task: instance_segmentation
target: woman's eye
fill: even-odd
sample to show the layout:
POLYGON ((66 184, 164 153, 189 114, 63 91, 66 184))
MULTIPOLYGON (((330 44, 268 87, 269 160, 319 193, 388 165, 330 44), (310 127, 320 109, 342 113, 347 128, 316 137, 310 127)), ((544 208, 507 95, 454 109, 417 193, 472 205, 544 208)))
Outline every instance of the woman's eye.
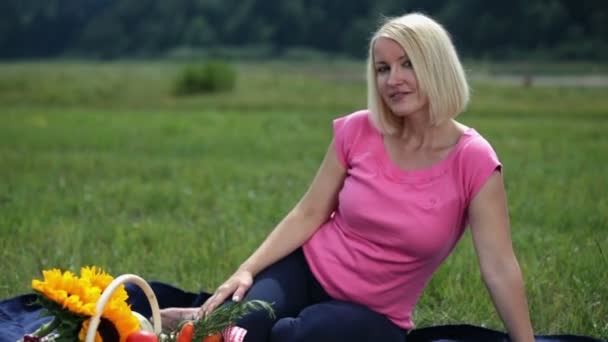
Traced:
POLYGON ((402 66, 406 68, 411 68, 409 69, 413 68, 412 64, 410 60, 405 60, 402 65, 402 66))
POLYGON ((384 73, 388 71, 389 71, 389 70, 388 66, 379 66, 378 68, 377 66, 377 70, 376 68, 377 73, 384 73))

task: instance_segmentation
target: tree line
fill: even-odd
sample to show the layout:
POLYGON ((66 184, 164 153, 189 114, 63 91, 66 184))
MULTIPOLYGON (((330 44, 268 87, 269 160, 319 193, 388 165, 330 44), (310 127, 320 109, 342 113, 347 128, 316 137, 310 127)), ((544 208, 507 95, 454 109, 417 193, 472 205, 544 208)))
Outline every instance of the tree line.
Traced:
POLYGON ((314 51, 352 57, 364 57, 367 51, 367 41, 383 16, 393 16, 412 11, 419 11, 435 17, 449 30, 461 54, 469 58, 507 59, 538 58, 560 60, 605 60, 608 56, 608 0, 522 0, 500 1, 467 0, 165 0, 4 0, 0 2, 0 58, 6 59, 72 56, 108 59, 131 57, 160 57, 181 51, 224 51, 237 50, 255 57, 275 57, 298 51, 314 51))

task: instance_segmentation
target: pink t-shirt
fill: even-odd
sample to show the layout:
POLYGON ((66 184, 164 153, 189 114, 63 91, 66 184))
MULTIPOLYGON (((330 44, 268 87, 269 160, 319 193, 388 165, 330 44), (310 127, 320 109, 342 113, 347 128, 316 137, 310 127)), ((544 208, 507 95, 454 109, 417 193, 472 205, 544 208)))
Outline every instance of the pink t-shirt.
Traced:
POLYGON ((323 287, 333 298, 361 304, 386 316, 397 325, 405 329, 413 328, 412 311, 430 277, 450 253, 462 235, 467 224, 466 212, 470 202, 494 170, 501 168, 501 164, 489 143, 472 128, 466 130, 448 156, 431 167, 410 171, 401 170, 388 156, 381 133, 370 123, 368 111, 361 111, 334 120, 334 142, 338 159, 347 170, 347 176, 339 195, 337 208, 328 221, 321 226, 302 248, 313 273, 323 287))

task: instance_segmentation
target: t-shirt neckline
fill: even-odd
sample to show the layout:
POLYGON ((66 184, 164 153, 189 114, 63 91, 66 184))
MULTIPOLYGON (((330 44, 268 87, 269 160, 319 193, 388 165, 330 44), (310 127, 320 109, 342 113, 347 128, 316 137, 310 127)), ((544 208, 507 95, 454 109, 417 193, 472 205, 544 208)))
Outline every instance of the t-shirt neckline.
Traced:
POLYGON ((401 183, 422 182, 430 182, 446 173, 450 168, 450 164, 469 137, 475 134, 474 128, 468 127, 460 136, 457 142, 450 151, 444 158, 429 166, 422 168, 410 170, 403 169, 394 162, 390 157, 387 150, 382 133, 376 130, 377 154, 379 163, 386 177, 393 181, 401 183))

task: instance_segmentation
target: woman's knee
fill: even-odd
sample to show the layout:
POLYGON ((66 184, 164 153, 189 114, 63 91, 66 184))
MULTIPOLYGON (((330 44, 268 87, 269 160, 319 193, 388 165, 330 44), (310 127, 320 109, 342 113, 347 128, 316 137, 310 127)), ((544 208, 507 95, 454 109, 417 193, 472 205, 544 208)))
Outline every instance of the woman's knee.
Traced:
POLYGON ((305 309, 295 318, 283 318, 276 322, 271 331, 271 342, 326 341, 389 341, 400 342, 405 341, 406 332, 385 317, 361 305, 338 301, 330 301, 311 306, 305 309))
POLYGON ((245 341, 252 342, 265 342, 268 340, 272 327, 276 324, 276 319, 264 310, 258 310, 249 313, 238 320, 235 325, 247 330, 245 341))
POLYGON ((298 322, 298 318, 288 317, 284 317, 286 318, 279 319, 274 325, 271 330, 270 337, 270 342, 291 341, 299 341, 296 338, 296 325, 298 322))

